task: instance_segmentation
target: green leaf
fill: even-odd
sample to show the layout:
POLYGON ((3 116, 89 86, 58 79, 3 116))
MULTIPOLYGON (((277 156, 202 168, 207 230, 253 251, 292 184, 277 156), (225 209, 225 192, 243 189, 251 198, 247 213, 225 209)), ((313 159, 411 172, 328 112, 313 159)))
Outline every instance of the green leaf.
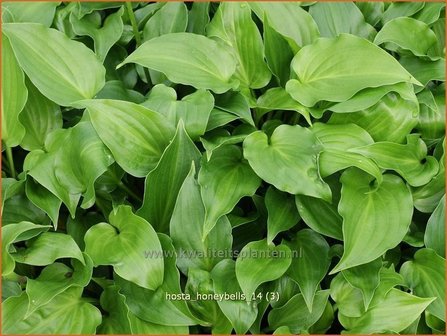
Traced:
POLYGON ((28 98, 25 106, 22 112, 19 116, 20 123, 25 127, 25 134, 20 144, 22 148, 27 150, 44 149, 45 140, 52 131, 56 129, 62 128, 62 115, 60 107, 42 95, 30 81, 26 81, 26 85, 28 90, 28 98))
POLYGON ((309 8, 309 12, 317 24, 322 37, 335 37, 342 33, 351 34, 371 40, 375 36, 376 32, 373 26, 366 22, 364 16, 355 3, 351 2, 351 3, 345 2, 347 3, 316 3, 309 8))
POLYGON ((32 238, 44 232, 49 230, 50 226, 48 225, 37 225, 30 222, 20 222, 20 223, 4 225, 1 230, 2 230, 2 276, 7 276, 14 272, 15 266, 15 262, 14 258, 11 254, 16 251, 12 244, 16 242, 24 241, 32 238))
POLYGON ((112 46, 120 39, 123 32, 123 25, 122 16, 124 12, 124 8, 122 6, 119 10, 107 16, 101 27, 101 16, 98 12, 94 12, 81 18, 79 18, 72 12, 70 16, 70 22, 72 25, 74 33, 81 36, 88 36, 92 38, 94 42, 94 49, 97 56, 101 62, 103 62, 112 46))
POLYGON ((273 29, 283 36, 288 42, 295 54, 301 47, 312 43, 320 36, 317 25, 309 13, 302 9, 298 3, 289 2, 249 2, 249 5, 261 21, 266 17, 271 28, 273 29))
POLYGON ((319 101, 323 100, 337 102, 345 101, 361 90, 372 87, 408 82, 417 85, 422 85, 408 73, 393 57, 367 40, 348 34, 342 34, 335 38, 322 38, 313 44, 301 49, 294 57, 291 66, 297 77, 288 81, 286 87, 287 92, 300 103, 306 106, 312 106, 319 101), (382 72, 385 67, 388 71, 386 73, 382 72))
POLYGON ((238 63, 234 77, 238 79, 242 85, 251 88, 261 88, 267 85, 271 78, 271 74, 264 60, 263 47, 263 42, 261 36, 255 23, 252 19, 250 7, 246 4, 240 4, 229 2, 222 2, 213 18, 207 27, 207 36, 212 37, 216 37, 224 41, 231 47, 234 54, 237 59, 238 63))
MULTIPOLYGON (((296 101, 282 88, 273 88, 268 90, 262 95, 257 99, 257 107, 264 109, 268 109, 264 112, 268 112, 270 110, 288 110, 295 111, 303 116, 309 125, 312 125, 310 118, 309 112, 310 110, 296 101)), ((257 116, 260 117, 260 115, 257 116)))
POLYGON ((163 257, 161 245, 156 233, 152 226, 147 221, 140 217, 133 214, 130 206, 121 205, 111 212, 109 219, 110 224, 104 223, 100 223, 90 228, 85 235, 86 253, 90 255, 95 266, 102 265, 112 265, 116 273, 123 278, 145 288, 155 290, 163 283, 163 257))
POLYGON ((50 218, 52 222, 56 231, 58 225, 59 213, 61 205, 61 200, 51 193, 49 190, 35 182, 32 178, 27 178, 25 188, 26 195, 31 202, 36 206, 47 214, 50 218))
POLYGON ((57 30, 48 28, 39 24, 27 23, 13 24, 3 24, 3 31, 8 37, 19 63, 24 71, 33 83, 46 97, 62 106, 70 106, 78 100, 93 98, 98 91, 105 85, 105 70, 92 51, 82 44, 71 40, 65 35, 57 30))
POLYGON ((93 126, 101 139, 110 150, 118 163, 125 171, 132 175, 139 177, 145 177, 151 170, 155 168, 163 152, 174 135, 175 130, 164 117, 142 106, 128 102, 112 100, 90 100, 81 102, 87 108, 93 126))
POLYGON ((445 294, 445 259, 436 254, 432 249, 420 249, 414 254, 414 259, 406 262, 402 266, 400 272, 415 295, 426 298, 434 298, 429 300, 429 302, 433 302, 427 307, 427 311, 435 316, 445 322, 446 303, 445 294))
POLYGON ((22 3, 17 2, 2 2, 2 10, 10 13, 12 20, 10 21, 3 21, 4 23, 8 22, 25 23, 33 22, 36 23, 40 23, 46 27, 50 27, 53 21, 54 15, 55 15, 56 7, 59 6, 60 2, 44 2, 22 3))
POLYGON ((424 22, 408 17, 399 17, 386 23, 378 33, 374 40, 375 44, 379 45, 383 44, 386 49, 393 51, 401 52, 401 50, 408 50, 416 56, 428 56, 429 50, 435 46, 437 42, 437 38, 433 31, 424 22))
POLYGON ((210 2, 194 2, 188 14, 188 22, 187 31, 196 34, 205 35, 206 27, 210 20, 209 13, 210 2))
MULTIPOLYGON (((330 293, 331 297, 335 302, 337 306, 338 312, 338 316, 353 317, 359 317, 364 314, 365 310, 363 295, 362 291, 360 289, 353 286, 349 283, 343 275, 343 273, 338 273, 332 280, 330 284, 330 293)), ((343 326, 346 327, 346 325, 342 323, 343 326)))
POLYGON ((231 332, 231 324, 220 309, 217 303, 217 300, 211 300, 206 298, 207 295, 215 295, 210 272, 192 268, 188 272, 188 280, 185 287, 185 294, 192 298, 187 302, 193 314, 202 320, 207 322, 206 326, 211 326, 214 334, 223 333, 224 330, 226 335, 231 332), (198 297, 200 295, 206 296, 204 298, 198 297), (219 333, 215 331, 219 329, 219 333))
POLYGON ((329 120, 329 124, 346 124, 353 123, 359 126, 368 132, 375 141, 387 141, 401 143, 406 139, 406 137, 417 124, 419 107, 417 100, 407 100, 403 98, 395 93, 391 92, 384 97, 376 104, 364 110, 353 113, 333 113, 329 120))
POLYGON ((230 256, 220 255, 219 252, 228 253, 232 246, 231 225, 226 216, 222 216, 203 242, 203 225, 205 218, 205 210, 200 192, 200 187, 195 178, 195 166, 191 163, 191 168, 180 189, 171 218, 170 227, 170 234, 178 256, 177 265, 184 274, 187 274, 188 269, 193 268, 201 269, 207 271, 211 271, 218 262, 230 256))
POLYGON ((401 57, 399 61, 404 68, 409 72, 419 81, 425 86, 429 81, 434 80, 445 81, 446 75, 444 66, 446 62, 445 58, 434 61, 427 60, 415 57, 409 56, 401 57))
POLYGON ((423 91, 418 95, 420 104, 419 124, 417 125, 417 129, 423 139, 437 139, 442 138, 445 134, 446 117, 444 112, 445 110, 445 88, 438 87, 436 91, 432 93, 431 91, 423 91))
POLYGON ((192 140, 196 140, 205 133, 210 114, 214 106, 214 99, 211 93, 205 90, 199 90, 182 98, 183 99, 177 102, 177 94, 175 90, 162 84, 158 84, 153 87, 146 101, 140 104, 165 116, 172 125, 176 127, 180 119, 184 120, 185 128, 192 140))
POLYGON ((169 224, 171 217, 180 188, 191 167, 191 162, 193 161, 198 164, 201 154, 186 132, 182 120, 178 125, 176 133, 173 139, 164 152, 158 164, 148 175, 145 182, 145 193, 142 207, 138 210, 137 214, 142 217, 148 220, 158 232, 167 232, 169 228, 169 224))
POLYGON ((344 253, 340 261, 331 272, 331 274, 339 271, 370 262, 383 254, 400 243, 407 232, 410 224, 413 212, 413 204, 411 194, 408 188, 398 176, 387 174, 383 175, 383 182, 378 186, 371 185, 372 177, 354 169, 349 169, 342 174, 341 181, 342 185, 341 196, 338 211, 343 218, 344 253))
POLYGON ((264 52, 267 63, 270 70, 277 79, 279 85, 284 86, 290 77, 290 63, 294 55, 292 50, 286 39, 279 33, 275 29, 271 27, 267 17, 263 17, 263 26, 264 30, 263 34, 264 42, 264 52))
POLYGON ((385 7, 383 2, 355 2, 356 6, 360 9, 364 16, 366 21, 370 24, 374 26, 378 23, 383 15, 384 10, 384 6, 385 7))
POLYGON ((185 4, 181 2, 174 2, 170 3, 165 3, 147 22, 144 27, 143 33, 144 41, 146 41, 156 37, 171 33, 185 32, 187 26, 188 20, 188 13, 187 8, 185 4))
POLYGON ((98 177, 104 173, 109 165, 113 163, 113 159, 104 145, 99 138, 90 122, 81 122, 72 128, 53 131, 47 138, 45 144, 46 152, 39 150, 33 151, 34 158, 28 155, 25 170, 29 170, 28 174, 33 177, 36 181, 50 191, 62 201, 68 208, 74 218, 77 205, 82 194, 83 200, 81 206, 85 208, 91 207, 95 201, 95 194, 94 183, 98 177))
POLYGON ((209 89, 217 93, 223 93, 239 84, 231 78, 236 69, 236 60, 230 51, 224 45, 203 36, 189 33, 172 33, 151 39, 143 44, 127 57, 121 65, 129 63, 136 63, 145 67, 162 72, 173 82, 192 86, 198 89, 209 89), (183 57, 178 57, 178 55, 183 55, 183 57))
POLYGON ((286 245, 282 244, 277 246, 270 244, 265 240, 253 241, 244 246, 240 252, 236 261, 236 276, 243 293, 245 294, 247 301, 251 298, 256 289, 263 283, 277 279, 285 273, 291 264, 292 258, 291 250, 286 245), (269 270, 267 273, 265 270, 269 270))
POLYGON ((301 195, 296 195, 295 200, 299 213, 305 223, 315 231, 326 236, 334 238, 339 240, 343 240, 342 225, 343 218, 337 213, 337 204, 333 204, 317 198, 301 195))
POLYGON ((249 103, 244 95, 239 92, 235 91, 229 91, 224 94, 220 95, 216 95, 215 100, 215 107, 221 110, 228 112, 237 116, 251 125, 254 126, 254 124, 251 113, 249 103))
POLYGON ((242 150, 236 146, 231 145, 224 146, 214 151, 213 155, 208 162, 205 156, 202 157, 201 166, 198 176, 198 181, 200 185, 202 198, 205 208, 205 218, 203 232, 203 239, 207 236, 216 224, 220 217, 229 213, 243 196, 252 196, 256 191, 260 185, 261 181, 251 168, 242 155, 242 150))
POLYGON ((307 308, 302 294, 297 294, 284 305, 281 307, 273 309, 268 316, 269 326, 274 329, 284 326, 288 326, 292 333, 297 334, 306 333, 311 326, 317 322, 324 312, 329 295, 329 290, 318 291, 315 295, 312 313, 307 308))
POLYGON ((256 319, 258 310, 256 304, 253 302, 248 303, 244 300, 238 299, 241 292, 241 288, 238 283, 235 270, 235 262, 232 260, 224 260, 215 266, 211 273, 213 281, 215 294, 225 295, 224 300, 217 300, 218 305, 227 318, 228 318, 237 334, 245 334, 249 329, 256 319))
POLYGON ((342 333, 353 334, 393 333, 398 333, 410 325, 426 308, 433 300, 420 298, 396 289, 391 289, 382 302, 378 305, 372 307, 363 315, 359 318, 354 319, 353 327, 342 333))
POLYGON ((176 261, 176 256, 174 248, 169 237, 163 234, 158 235, 164 254, 164 271, 163 284, 155 291, 143 288, 133 283, 116 276, 115 281, 120 288, 120 292, 126 297, 126 302, 131 312, 142 320, 157 324, 169 326, 183 326, 194 325, 204 321, 199 321, 193 317, 184 300, 172 300, 167 299, 167 295, 184 295, 181 290, 179 273, 175 265, 176 261))
POLYGON ((105 85, 99 93, 97 94, 96 99, 107 99, 122 100, 132 102, 138 104, 142 103, 145 99, 143 95, 137 91, 131 90, 126 88, 125 83, 118 80, 111 80, 107 81, 105 85))
POLYGON ((76 259, 85 265, 85 259, 80 249, 71 236, 63 233, 53 232, 44 232, 35 239, 28 242, 28 246, 24 249, 18 249, 16 253, 13 254, 15 261, 23 264, 39 266, 44 266, 52 264, 55 260, 63 258, 71 258, 76 259))
POLYGON ((439 2, 440 3, 435 2, 431 3, 427 2, 422 9, 414 15, 414 18, 420 21, 424 22, 428 25, 432 25, 433 23, 439 19, 442 14, 442 12, 445 8, 445 3, 439 2))
POLYGON ((402 17, 407 17, 412 16, 421 10, 426 4, 422 2, 417 2, 407 3, 395 2, 390 4, 386 9, 386 10, 383 14, 381 22, 385 23, 395 18, 402 17))
POLYGON ((396 171, 412 186, 422 186, 429 182, 437 173, 439 168, 437 160, 431 156, 427 156, 427 146, 418 134, 409 134, 407 137, 407 144, 403 145, 390 142, 379 142, 365 146, 351 149, 348 151, 358 153, 374 160, 380 168, 387 169, 391 169, 396 171))
POLYGON ((97 326, 101 323, 101 311, 93 305, 89 303, 87 299, 81 298, 82 289, 73 288, 58 295, 47 304, 43 306, 27 317, 26 316, 28 297, 24 291, 19 297, 10 297, 2 303, 2 311, 3 315, 2 332, 5 334, 94 334, 97 326))
POLYGON ((439 202, 439 204, 431 215, 428 221, 424 237, 424 242, 426 247, 434 250, 440 256, 445 258, 445 206, 446 208, 445 194, 439 202))
POLYGON ((328 200, 331 198, 331 192, 329 187, 320 177, 318 171, 318 154, 321 152, 322 148, 317 139, 308 129, 298 126, 281 125, 275 129, 270 138, 262 131, 255 132, 248 136, 244 141, 244 155, 257 175, 267 182, 274 185, 279 190, 288 192, 292 194, 301 194, 321 198, 328 200))
POLYGON ((2 130, 2 141, 9 147, 14 147, 20 144, 25 134, 26 130, 19 120, 19 116, 23 109, 27 100, 28 95, 27 88, 25 84, 25 76, 14 55, 9 39, 2 34, 2 92, 2 106, 1 110, 2 130))
POLYGON ((45 267, 36 279, 27 279, 26 292, 29 299, 26 317, 28 317, 38 309, 52 300, 56 296, 73 287, 83 287, 87 286, 91 279, 93 268, 93 262, 87 254, 83 254, 85 265, 75 259, 72 260, 73 269, 62 263, 55 263, 45 267))
POLYGON ((360 289, 362 292, 363 300, 365 311, 367 311, 376 290, 380 283, 380 271, 382 267, 382 262, 381 258, 379 258, 369 263, 346 269, 341 272, 344 277, 347 281, 352 287, 360 289))
POLYGON ((287 243, 291 250, 298 253, 298 257, 293 258, 289 269, 287 273, 299 286, 302 295, 309 312, 312 314, 314 298, 320 283, 326 275, 330 265, 329 249, 329 245, 323 237, 317 233, 309 229, 303 229, 298 232, 290 243, 287 243))
POLYGON ((270 245, 279 232, 288 230, 298 223, 300 219, 295 203, 294 197, 289 194, 281 192, 271 186, 267 190, 265 197, 265 204, 268 212, 267 229, 267 241, 270 245))

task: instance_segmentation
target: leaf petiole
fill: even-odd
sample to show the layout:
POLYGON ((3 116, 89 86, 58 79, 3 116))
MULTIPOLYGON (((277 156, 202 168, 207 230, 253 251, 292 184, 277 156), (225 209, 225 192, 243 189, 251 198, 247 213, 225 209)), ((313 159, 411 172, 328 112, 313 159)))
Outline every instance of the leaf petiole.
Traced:
POLYGON ((6 147, 6 154, 12 178, 16 179, 17 175, 14 164, 13 156, 11 147, 6 147))

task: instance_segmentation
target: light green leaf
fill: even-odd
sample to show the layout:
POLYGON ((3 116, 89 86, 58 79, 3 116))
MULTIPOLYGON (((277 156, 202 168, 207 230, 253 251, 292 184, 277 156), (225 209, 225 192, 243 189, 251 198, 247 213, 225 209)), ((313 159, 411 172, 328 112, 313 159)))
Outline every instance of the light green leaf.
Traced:
POLYGON ((326 275, 330 265, 329 249, 329 245, 323 237, 317 233, 309 229, 304 229, 299 231, 291 242, 287 244, 291 250, 297 253, 299 257, 294 257, 287 273, 299 286, 302 295, 309 312, 312 314, 314 298, 320 283, 326 275))
POLYGON ((383 175, 383 182, 378 186, 371 185, 371 177, 354 168, 344 172, 341 178, 342 187, 341 194, 341 199, 337 210, 343 218, 344 253, 340 261, 331 272, 331 274, 339 271, 370 262, 383 254, 389 249, 393 248, 401 242, 408 230, 413 212, 413 204, 410 190, 398 176, 387 174, 383 175))
POLYGON ((374 26, 378 23, 383 15, 384 10, 384 6, 385 7, 383 2, 355 2, 356 6, 360 9, 364 16, 366 21, 370 24, 374 26))
POLYGON ((329 296, 329 290, 318 291, 315 296, 312 312, 310 312, 307 308, 302 294, 297 294, 284 305, 281 307, 273 309, 268 316, 269 326, 274 329, 284 326, 288 326, 292 333, 297 334, 306 333, 311 326, 317 322, 324 312, 329 296))
POLYGON ((292 258, 292 251, 285 245, 281 244, 277 246, 270 244, 265 240, 253 241, 244 246, 240 252, 236 261, 236 276, 243 293, 245 294, 247 301, 251 298, 256 289, 263 283, 277 279, 285 273, 291 264, 292 258))
POLYGON ((375 36, 376 32, 373 26, 366 22, 362 13, 355 3, 351 2, 337 3, 318 3, 318 2, 309 8, 309 12, 317 24, 322 37, 335 37, 342 33, 351 34, 371 40, 375 36))
POLYGON ((2 303, 2 311, 3 315, 2 334, 94 334, 97 326, 101 323, 101 311, 93 305, 89 303, 87 299, 81 298, 82 288, 73 288, 58 295, 47 304, 43 306, 27 317, 25 317, 27 309, 28 297, 24 291, 19 297, 10 297, 2 303))
POLYGON ((75 259, 72 260, 73 269, 62 263, 54 263, 44 268, 36 279, 27 279, 26 292, 29 298, 28 307, 25 318, 29 316, 42 306, 48 303, 57 295, 64 292, 71 287, 86 287, 90 281, 92 275, 93 267, 92 261, 88 255, 84 253, 83 256, 85 261, 85 265, 75 259))
POLYGON ((10 21, 3 21, 4 23, 9 22, 24 23, 28 23, 32 22, 36 23, 40 23, 47 27, 50 27, 53 21, 54 15, 55 15, 56 7, 59 6, 60 2, 30 2, 22 3, 13 1, 15 2, 2 2, 2 10, 10 13, 12 20, 10 21))
POLYGON ((334 113, 329 120, 329 124, 344 124, 353 123, 359 126, 368 132, 375 141, 387 141, 401 143, 406 139, 406 137, 417 124, 419 107, 417 100, 406 100, 395 93, 391 92, 380 100, 378 103, 362 111, 353 113, 334 113))
POLYGON ((208 132, 205 136, 200 138, 201 141, 206 151, 206 155, 209 162, 212 155, 213 151, 223 146, 228 145, 237 144, 243 142, 245 138, 256 129, 250 125, 243 124, 234 129, 232 136, 227 130, 221 129, 216 129, 208 132))
POLYGON ((333 204, 317 198, 301 195, 296 195, 295 198, 297 208, 301 217, 306 224, 315 231, 326 236, 334 238, 339 240, 343 240, 342 225, 343 218, 338 213, 337 208, 337 204, 333 204))
POLYGON ((144 288, 155 290, 163 283, 163 256, 160 242, 155 231, 149 222, 138 216, 133 214, 130 206, 121 205, 112 211, 109 218, 110 224, 102 223, 95 225, 88 230, 84 238, 86 246, 85 250, 91 257, 95 266, 102 265, 112 265, 116 273, 123 278, 136 284, 144 288))
POLYGON ((399 59, 399 61, 403 67, 415 77, 419 81, 425 86, 429 81, 434 80, 445 81, 446 76, 445 71, 445 66, 446 62, 445 58, 434 61, 427 60, 420 58, 409 56, 404 56, 399 59))
POLYGON ((402 17, 408 17, 412 16, 421 10, 425 6, 425 2, 397 2, 393 3, 390 3, 386 10, 383 14, 382 19, 382 23, 385 23, 395 18, 402 17))
POLYGON ((187 31, 196 34, 205 35, 206 31, 206 27, 210 20, 209 13, 210 2, 193 2, 192 7, 189 11, 188 16, 188 22, 187 31))
POLYGON ((32 178, 27 178, 25 188, 26 195, 29 200, 36 206, 47 214, 50 218, 56 231, 59 217, 59 212, 61 205, 62 201, 49 191, 49 190, 35 182, 32 178))
POLYGON ((279 33, 271 27, 267 16, 263 18, 263 23, 264 53, 269 68, 276 78, 279 85, 284 86, 290 77, 290 63, 294 55, 292 50, 286 39, 279 33))
POLYGON ((120 166, 127 172, 132 175, 139 177, 145 177, 151 170, 155 168, 163 152, 174 134, 175 130, 164 117, 142 106, 123 101, 109 100, 90 100, 81 102, 87 108, 93 126, 101 139, 110 150, 120 166))
POLYGON ((414 15, 414 18, 420 21, 424 22, 428 25, 432 25, 433 23, 439 19, 442 14, 443 9, 445 9, 445 3, 441 2, 426 2, 423 8, 414 15))
POLYGON ((42 95, 30 81, 26 81, 26 85, 28 90, 28 97, 27 102, 22 112, 19 116, 20 123, 25 127, 25 133, 20 145, 23 148, 27 150, 44 149, 45 140, 52 131, 56 129, 62 128, 62 116, 60 107, 42 95))
POLYGON ((271 78, 271 74, 264 60, 263 49, 263 42, 261 36, 255 23, 251 17, 251 11, 248 4, 241 4, 229 2, 222 2, 213 18, 207 27, 207 36, 219 38, 230 46, 238 62, 235 75, 242 85, 252 88, 261 88, 267 85, 271 78))
POLYGON ((408 17, 399 17, 386 23, 378 33, 374 40, 375 44, 379 45, 383 44, 386 49, 393 51, 401 52, 401 50, 408 50, 416 56, 428 56, 429 50, 435 46, 437 42, 437 38, 434 32, 424 22, 408 17))
MULTIPOLYGON (((346 280, 342 273, 338 273, 332 280, 330 284, 330 293, 331 297, 335 302, 337 306, 339 316, 341 315, 347 317, 360 317, 365 311, 364 301, 362 292, 360 289, 353 286, 346 280)), ((348 326, 342 323, 345 328, 348 326)))
POLYGON ((231 324, 220 309, 217 300, 208 299, 199 297, 199 295, 214 295, 213 281, 209 272, 203 270, 191 268, 188 272, 188 279, 185 288, 185 294, 190 296, 191 300, 187 300, 190 308, 193 314, 202 320, 207 322, 206 325, 211 326, 214 334, 228 334, 231 332, 232 328, 231 324), (220 330, 217 333, 216 330, 220 330))
POLYGON ((182 120, 178 125, 176 133, 172 141, 166 149, 157 165, 148 175, 145 182, 145 193, 142 207, 137 211, 137 215, 146 219, 153 225, 157 232, 167 232, 169 229, 169 224, 171 217, 180 188, 191 167, 192 160, 197 165, 202 155, 186 132, 182 120))
POLYGON ((445 322, 446 303, 445 294, 445 259, 436 254, 432 249, 420 249, 414 254, 414 259, 406 262, 401 267, 400 272, 408 285, 412 290, 415 295, 426 298, 434 298, 429 300, 429 302, 433 302, 428 306, 427 311, 435 316, 445 322))
POLYGON ((445 193, 445 137, 436 147, 434 152, 439 161, 439 170, 437 175, 427 184, 421 187, 416 188, 412 189, 412 192, 414 201, 414 205, 416 209, 422 212, 429 213, 433 212, 439 203, 440 199, 442 198, 445 193))
POLYGON ((122 100, 132 102, 138 104, 142 103, 145 99, 143 95, 135 90, 131 90, 126 88, 125 83, 119 80, 110 80, 105 83, 105 85, 97 95, 95 99, 107 99, 122 100))
MULTIPOLYGON (((105 284, 105 288, 100 297, 100 302, 101 306, 107 313, 102 319, 101 325, 98 328, 97 333, 102 334, 132 334, 130 319, 131 314, 125 302, 125 296, 119 293, 119 288, 110 281, 110 283, 105 284)), ((133 318, 137 319, 139 318, 135 317, 133 318)))
POLYGON ((44 266, 52 264, 55 260, 63 258, 71 258, 79 260, 85 266, 85 259, 80 249, 71 236, 63 233, 53 232, 44 232, 34 240, 29 241, 27 247, 23 249, 18 249, 16 253, 13 254, 15 261, 23 264, 39 266, 44 266))
POLYGON ((185 32, 187 26, 188 20, 188 13, 187 8, 185 4, 181 2, 167 2, 148 20, 144 27, 143 34, 144 41, 147 41, 155 37, 171 33, 185 32))
POLYGON ((251 113, 249 103, 244 95, 239 92, 234 91, 230 91, 226 93, 221 95, 216 95, 215 100, 215 107, 219 109, 230 113, 235 115, 239 117, 254 127, 254 124, 251 113))
POLYGON ((167 299, 167 295, 184 295, 181 290, 179 273, 175 265, 176 261, 176 253, 169 237, 163 234, 158 235, 164 254, 164 271, 163 284, 155 291, 143 288, 133 283, 116 276, 115 281, 120 288, 120 292, 126 297, 126 302, 131 312, 142 320, 157 324, 168 326, 183 326, 194 325, 202 322, 193 317, 184 300, 171 300, 167 299))
POLYGON ((255 132, 248 136, 244 141, 244 155, 257 175, 267 182, 274 185, 279 190, 288 192, 292 194, 301 194, 330 200, 331 196, 331 192, 329 187, 321 178, 318 171, 318 155, 323 149, 316 138, 309 129, 299 126, 281 125, 275 129, 270 138, 262 131, 255 132))
POLYGON ((370 308, 365 314, 358 318, 354 319, 352 328, 342 333, 353 334, 363 334, 394 333, 398 333, 410 325, 426 308, 433 300, 420 298, 396 289, 391 289, 384 299, 380 304, 370 308))
POLYGON ((19 120, 19 116, 23 109, 27 100, 28 95, 27 88, 25 84, 25 76, 17 61, 8 38, 2 34, 2 98, 1 118, 2 122, 2 141, 9 147, 14 147, 20 144, 25 134, 25 128, 19 120))
POLYGON ((210 114, 209 120, 207 126, 207 131, 213 130, 221 126, 227 125, 229 123, 238 119, 239 119, 239 117, 233 114, 223 110, 219 108, 213 108, 213 109, 210 114))
POLYGON ((342 34, 335 38, 322 38, 313 44, 301 49, 294 57, 291 66, 297 77, 288 81, 286 87, 287 92, 300 103, 306 106, 312 106, 319 101, 323 100, 336 102, 340 102, 348 99, 358 92, 366 88, 407 82, 420 85, 393 57, 372 43, 362 38, 347 34, 342 34), (382 72, 385 67, 388 71, 386 73, 382 72))
POLYGON ((162 72, 173 82, 192 86, 198 89, 209 89, 217 93, 222 93, 237 86, 237 82, 231 79, 236 69, 236 61, 234 57, 227 47, 213 40, 203 36, 190 33, 172 33, 151 39, 143 44, 127 57, 121 65, 129 63, 136 63, 145 67, 162 72), (185 55, 179 58, 178 55, 185 55))
POLYGON ((33 159, 29 154, 25 163, 25 170, 29 170, 28 174, 34 178, 37 182, 50 191, 62 201, 68 208, 72 217, 74 217, 77 206, 82 194, 83 200, 81 207, 86 208, 91 207, 95 201, 95 194, 94 183, 98 177, 104 173, 109 165, 113 163, 113 159, 89 122, 80 122, 75 127, 68 129, 63 129, 54 131, 47 137, 45 145, 46 152, 39 150, 31 152, 35 155, 33 159))
POLYGON ((1 230, 2 230, 2 276, 7 276, 14 272, 15 266, 15 261, 12 255, 16 250, 12 245, 14 242, 18 242, 27 240, 32 238, 42 233, 43 232, 48 231, 51 226, 49 225, 37 225, 30 222, 20 222, 20 223, 4 225, 1 230))
POLYGON ((140 104, 165 116, 172 125, 176 127, 180 119, 184 120, 185 128, 192 140, 196 140, 205 133, 210 114, 214 106, 214 99, 211 93, 205 90, 199 90, 182 98, 182 100, 177 101, 177 94, 175 90, 162 84, 158 84, 153 87, 146 101, 140 104))
POLYGON ((205 218, 205 210, 200 192, 200 187, 195 178, 195 167, 192 163, 191 168, 180 189, 171 218, 170 227, 170 234, 178 256, 177 265, 184 274, 187 274, 188 269, 193 268, 201 269, 207 271, 211 271, 218 262, 229 257, 228 253, 231 249, 232 245, 231 225, 226 216, 222 216, 217 222, 216 226, 211 230, 204 241, 202 240, 203 234, 203 225, 205 218), (219 251, 228 255, 218 255, 219 251))
POLYGON ((265 204, 268 212, 267 229, 267 241, 270 245, 279 232, 288 230, 298 223, 300 219, 295 203, 294 197, 289 194, 281 192, 271 186, 267 190, 265 197, 265 204))
POLYGON ((49 99, 62 106, 70 106, 78 100, 94 98, 95 94, 105 85, 105 70, 92 51, 82 44, 71 40, 65 35, 57 30, 48 28, 40 24, 26 23, 14 24, 3 24, 3 31, 8 37, 19 63, 24 71, 36 87, 49 99))
POLYGON ((245 334, 256 320, 258 310, 255 302, 248 303, 244 300, 238 300, 241 290, 236 277, 235 268, 235 262, 232 260, 224 260, 215 266, 211 274, 213 281, 215 293, 227 296, 229 295, 229 299, 217 300, 218 305, 227 318, 228 318, 237 334, 245 334))
POLYGON ((445 194, 440 200, 438 205, 428 220, 426 229, 424 237, 424 242, 426 247, 434 250, 440 257, 445 257, 445 206, 446 208, 445 194))
POLYGON ((216 224, 220 217, 229 213, 243 196, 252 196, 261 184, 261 180, 253 171, 242 155, 242 150, 236 146, 231 145, 224 146, 214 151, 213 155, 209 162, 203 155, 200 170, 198 174, 198 181, 200 185, 202 198, 205 208, 205 218, 203 230, 203 240, 207 236, 216 224))
MULTIPOLYGON (((311 122, 309 113, 310 109, 302 105, 296 101, 282 88, 273 88, 268 90, 262 95, 257 99, 257 107, 265 109, 267 113, 269 110, 290 110, 295 111, 303 116, 306 120, 309 125, 311 125, 311 122)), ((258 119, 259 117, 262 115, 258 115, 258 119)))
POLYGON ((269 25, 286 39, 295 54, 301 47, 312 43, 320 36, 317 25, 309 13, 302 9, 298 3, 288 2, 249 2, 249 5, 261 21, 265 17, 268 19, 269 25))
POLYGON ((431 91, 423 91, 418 95, 420 104, 419 124, 417 126, 417 130, 421 133, 421 137, 425 140, 425 139, 429 140, 442 138, 445 134, 446 119, 445 112, 445 87, 438 87, 436 91, 432 93, 431 91))
POLYGON ((119 10, 107 16, 101 27, 101 16, 98 12, 94 12, 81 18, 78 18, 73 11, 70 16, 70 22, 72 25, 74 33, 81 36, 88 36, 92 38, 94 42, 94 49, 97 56, 101 62, 103 62, 112 46, 120 39, 123 32, 123 25, 122 16, 124 12, 124 8, 122 6, 119 10))
POLYGON ((427 146, 418 134, 409 134, 407 137, 407 144, 403 145, 390 142, 379 142, 365 146, 351 149, 348 151, 358 153, 374 160, 378 164, 380 168, 396 170, 411 186, 422 186, 429 182, 437 173, 439 168, 437 160, 431 156, 427 156, 427 146))
POLYGON ((363 300, 365 311, 367 311, 372 299, 375 292, 380 283, 380 271, 382 267, 382 259, 378 258, 371 262, 344 270, 341 272, 344 277, 351 286, 358 289, 362 291, 363 300))

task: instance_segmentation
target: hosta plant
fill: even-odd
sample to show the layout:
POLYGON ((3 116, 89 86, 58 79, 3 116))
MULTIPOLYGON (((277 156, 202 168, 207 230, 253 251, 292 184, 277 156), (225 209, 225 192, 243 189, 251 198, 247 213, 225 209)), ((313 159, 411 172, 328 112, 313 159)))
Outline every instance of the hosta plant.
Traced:
POLYGON ((445 6, 444 2, 124 2, 2 2, 2 334, 340 334, 426 334, 445 333, 445 6))

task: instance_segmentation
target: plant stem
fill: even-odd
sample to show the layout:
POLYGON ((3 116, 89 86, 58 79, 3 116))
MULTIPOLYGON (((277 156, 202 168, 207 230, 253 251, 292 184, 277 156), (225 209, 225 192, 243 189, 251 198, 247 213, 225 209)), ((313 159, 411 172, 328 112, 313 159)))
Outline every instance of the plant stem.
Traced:
POLYGON ((141 197, 140 197, 125 185, 124 183, 120 182, 119 181, 118 186, 119 188, 126 192, 133 198, 138 201, 142 203, 143 201, 141 197))
MULTIPOLYGON (((137 48, 142 44, 142 40, 133 10, 131 2, 125 2, 126 8, 132 27, 136 43, 136 48, 137 48)), ((147 68, 143 67, 143 70, 147 81, 149 85, 150 83, 150 76, 149 72, 147 68)))
POLYGON ((13 156, 12 152, 11 147, 6 147, 6 154, 12 178, 16 179, 17 174, 16 173, 14 163, 13 156))

